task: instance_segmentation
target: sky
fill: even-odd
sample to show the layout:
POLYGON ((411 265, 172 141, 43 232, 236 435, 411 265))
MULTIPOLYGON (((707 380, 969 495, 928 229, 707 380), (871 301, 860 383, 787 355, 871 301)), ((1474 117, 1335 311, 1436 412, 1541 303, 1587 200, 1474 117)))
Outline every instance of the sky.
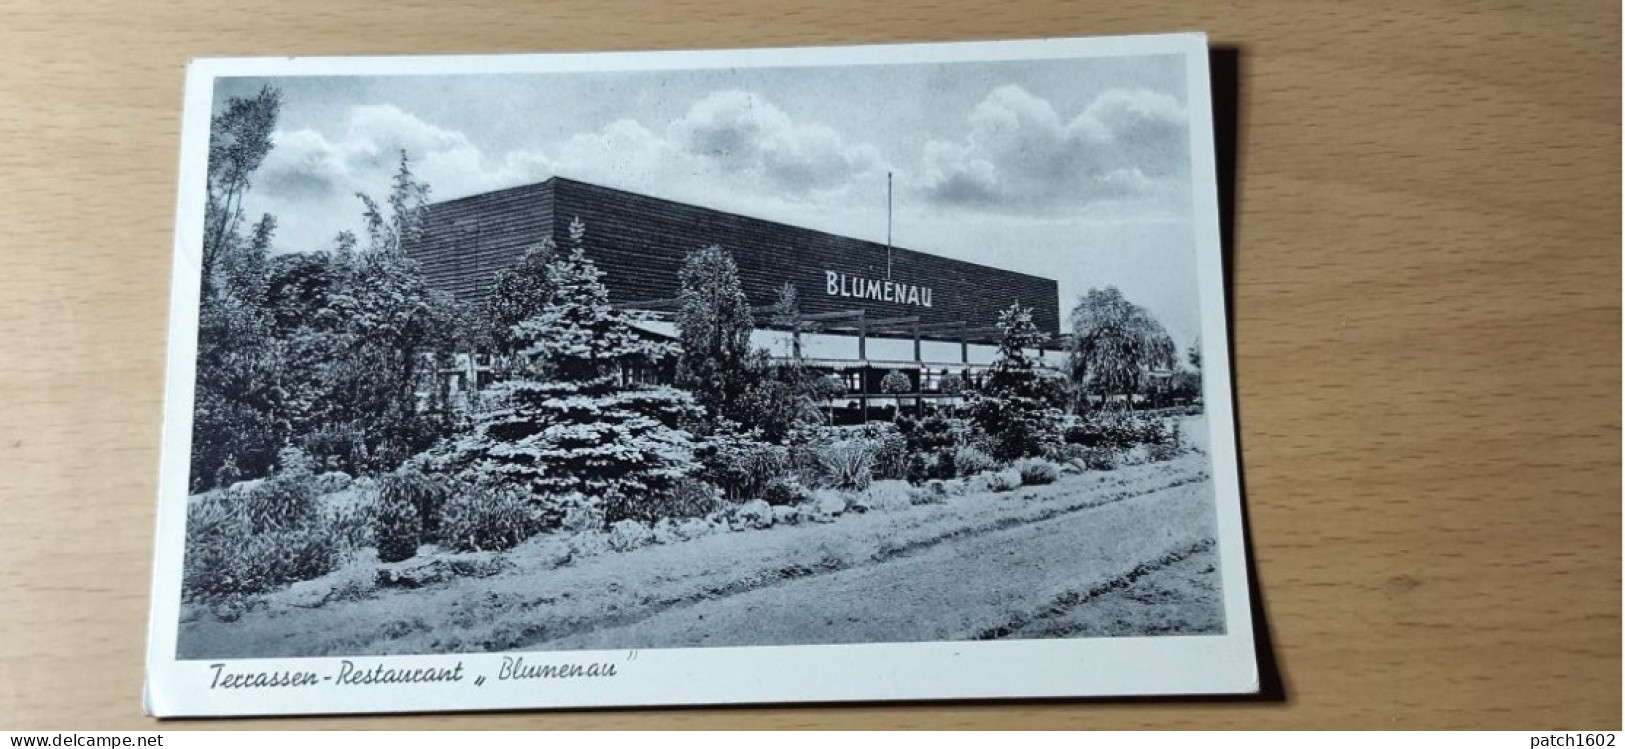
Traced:
POLYGON ((438 201, 560 176, 879 242, 887 235, 887 174, 892 174, 892 242, 898 246, 1056 279, 1063 318, 1087 289, 1112 285, 1157 316, 1183 349, 1199 332, 1185 66, 1180 56, 928 64, 493 75, 231 78, 217 82, 215 108, 272 84, 284 94, 273 146, 243 206, 251 221, 267 211, 278 218, 278 251, 328 249, 339 230, 361 230, 359 191, 383 199, 403 148, 438 201))

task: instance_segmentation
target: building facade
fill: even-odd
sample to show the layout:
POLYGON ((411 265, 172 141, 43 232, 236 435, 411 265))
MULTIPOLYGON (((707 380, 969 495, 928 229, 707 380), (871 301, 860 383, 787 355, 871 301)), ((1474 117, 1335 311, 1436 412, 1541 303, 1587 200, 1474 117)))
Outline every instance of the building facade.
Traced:
MULTIPOLYGON (((484 306, 500 273, 516 264, 526 250, 549 237, 564 248, 571 220, 579 218, 587 225, 587 253, 601 271, 612 303, 659 314, 675 311, 679 270, 689 252, 714 244, 729 251, 738 267, 742 288, 755 309, 763 345, 775 353, 786 354, 787 334, 774 332, 769 310, 786 282, 796 287, 802 313, 804 356, 848 385, 847 405, 866 419, 871 410, 953 397, 936 386, 950 372, 972 380, 991 359, 998 314, 1015 302, 1032 309, 1035 324, 1060 347, 1058 287, 1055 280, 557 177, 542 182, 430 205, 423 239, 406 249, 433 284, 471 305, 484 306), (894 369, 910 377, 915 393, 903 397, 879 391, 880 378, 894 369)), ((651 332, 671 334, 656 322, 651 332)))

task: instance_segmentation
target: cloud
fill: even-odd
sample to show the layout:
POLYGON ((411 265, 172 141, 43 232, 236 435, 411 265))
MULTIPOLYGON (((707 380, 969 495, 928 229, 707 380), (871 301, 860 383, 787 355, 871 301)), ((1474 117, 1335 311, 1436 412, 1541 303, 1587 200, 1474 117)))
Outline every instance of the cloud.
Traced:
POLYGON ((279 215, 279 248, 301 250, 330 246, 337 231, 360 229, 359 191, 382 198, 405 150, 416 175, 431 186, 431 199, 439 201, 536 181, 557 175, 784 220, 809 210, 832 212, 857 200, 870 201, 883 194, 888 165, 875 145, 855 142, 825 123, 797 121, 762 95, 745 91, 725 91, 703 96, 672 120, 651 125, 627 117, 558 141, 502 153, 485 152, 464 133, 434 124, 388 103, 351 106, 334 128, 278 131, 277 144, 260 170, 247 207, 251 216, 263 211, 279 215))
POLYGON ((666 128, 666 136, 671 145, 689 155, 709 162, 723 172, 733 174, 782 196, 802 196, 839 190, 859 176, 884 171, 884 162, 874 145, 849 143, 838 131, 822 123, 798 123, 766 99, 752 92, 728 91, 706 96, 666 128))
POLYGON ((332 137, 310 128, 276 132, 274 146, 256 176, 246 207, 251 218, 264 211, 278 215, 278 247, 301 250, 331 246, 331 239, 341 230, 357 231, 361 225, 358 191, 382 199, 405 151, 415 175, 431 186, 433 200, 453 198, 546 177, 555 166, 544 154, 524 150, 507 153, 496 164, 463 133, 439 127, 393 105, 353 105, 332 137))
POLYGON ((552 174, 773 219, 794 221, 812 211, 834 212, 858 199, 868 200, 883 194, 886 165, 875 145, 850 141, 835 129, 822 123, 798 122, 761 95, 740 91, 723 91, 702 97, 669 121, 651 126, 632 119, 619 119, 591 132, 577 134, 547 148, 546 167, 552 174))
POLYGON ((1074 118, 1066 121, 1048 101, 1012 84, 995 89, 969 113, 966 135, 960 140, 927 142, 924 150, 925 174, 915 185, 928 201, 949 207, 976 207, 1004 212, 1041 214, 1080 209, 1103 201, 1141 200, 1179 190, 1189 169, 1185 109, 1170 95, 1149 91, 1110 90, 1102 93, 1074 118))
POLYGON ((684 177, 685 168, 677 162, 680 153, 660 136, 635 120, 623 119, 612 122, 596 131, 573 136, 556 147, 550 164, 559 175, 591 181, 621 184, 642 184, 652 180, 667 180, 684 177))
POLYGON ((321 200, 331 198, 349 179, 349 170, 337 147, 314 130, 300 130, 289 133, 277 133, 274 138, 275 145, 268 155, 256 177, 256 192, 285 196, 292 199, 321 200))

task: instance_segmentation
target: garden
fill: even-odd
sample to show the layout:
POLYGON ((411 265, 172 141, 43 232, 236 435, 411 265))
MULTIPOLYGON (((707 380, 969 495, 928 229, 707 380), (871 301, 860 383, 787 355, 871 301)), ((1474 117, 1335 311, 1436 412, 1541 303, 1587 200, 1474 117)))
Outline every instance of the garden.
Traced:
MULTIPOLYGON (((1058 622, 1083 601, 1160 582, 1145 575, 1181 565, 1212 568, 1212 505, 1201 403, 1157 409, 1170 387, 1199 392, 1200 357, 1193 345, 1181 367, 1172 340, 1155 320, 1111 288, 1092 291, 1073 308, 1069 367, 1045 368, 1033 353, 1049 339, 1019 304, 1002 312, 994 361, 950 403, 857 425, 833 426, 824 409, 837 388, 799 356, 803 322, 793 285, 782 287, 766 326, 789 333, 791 348, 776 354, 751 345, 757 322, 726 247, 694 247, 682 268, 675 337, 652 333, 647 314, 613 305, 592 253, 589 227, 576 219, 561 242, 542 241, 497 279, 490 305, 472 310, 429 286, 404 250, 422 231, 429 189, 415 178, 405 153, 386 201, 361 196, 369 229, 366 239, 341 234, 330 249, 271 253, 276 219, 265 215, 246 232, 233 208, 267 149, 278 97, 270 88, 255 99, 235 100, 215 121, 230 147, 212 150, 183 596, 181 657, 512 649, 628 627, 672 609, 776 591, 797 597, 799 611, 842 596, 828 581, 848 572, 957 583, 956 602, 893 638, 1047 632, 1043 610, 1058 622), (454 394, 444 373, 454 353, 482 351, 499 363, 494 380, 454 394), (981 553, 1031 546, 1031 553, 1000 576, 954 557, 926 566, 929 556, 995 542, 981 553), (1014 603, 1014 580, 1038 575, 1020 588, 1042 598, 1014 603)), ((1128 626, 1126 632, 1212 630, 1217 605, 1210 577, 1198 568, 1167 609, 1209 611, 1188 621, 1128 626)), ((846 625, 813 634, 794 618, 782 627, 784 641, 848 641, 885 618, 866 604, 846 625)), ((730 640, 727 627, 663 625, 630 637, 635 644, 702 630, 710 645, 730 640)), ((889 378, 888 393, 906 394, 908 378, 889 378)), ((1065 631, 1112 634, 1088 621, 1065 631)), ((775 638, 744 623, 737 636, 775 638)))

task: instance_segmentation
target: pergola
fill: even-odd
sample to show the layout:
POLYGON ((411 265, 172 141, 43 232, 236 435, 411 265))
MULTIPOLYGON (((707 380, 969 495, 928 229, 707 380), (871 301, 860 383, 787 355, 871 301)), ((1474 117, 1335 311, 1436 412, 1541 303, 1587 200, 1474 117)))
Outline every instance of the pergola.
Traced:
MULTIPOLYGON (((999 345, 1002 333, 996 326, 973 326, 964 322, 922 323, 920 317, 915 315, 878 318, 870 317, 866 309, 853 309, 801 315, 798 332, 850 334, 858 340, 858 360, 868 362, 868 338, 913 339, 913 361, 922 364, 921 341, 956 342, 960 343, 960 363, 969 365, 969 345, 999 345)), ((663 314, 675 313, 682 301, 674 298, 621 302, 616 308, 663 314)), ((1047 349, 1061 349, 1070 344, 1070 335, 1052 335, 1039 346, 1040 355, 1047 349)), ((774 305, 752 307, 752 314, 774 312, 774 305)), ((791 327, 770 322, 757 327, 790 331, 791 327)))

